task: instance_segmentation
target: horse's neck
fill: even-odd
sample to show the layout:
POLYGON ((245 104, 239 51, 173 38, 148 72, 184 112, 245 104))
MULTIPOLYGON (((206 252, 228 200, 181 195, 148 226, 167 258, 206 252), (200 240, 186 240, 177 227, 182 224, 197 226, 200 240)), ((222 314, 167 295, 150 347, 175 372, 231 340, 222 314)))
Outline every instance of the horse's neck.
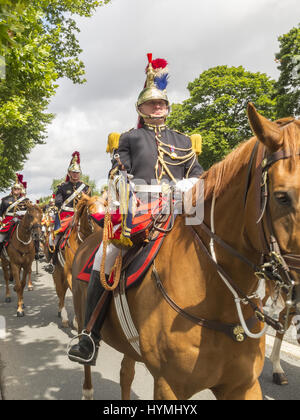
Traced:
POLYGON ((26 222, 26 216, 24 216, 19 223, 17 227, 17 230, 18 238, 23 241, 26 242, 30 239, 30 236, 31 234, 28 229, 28 225, 26 222))
MULTIPOLYGON (((247 224, 250 222, 247 220, 244 202, 246 184, 244 181, 245 177, 243 173, 234 179, 228 189, 219 197, 215 201, 213 210, 211 200, 206 207, 205 217, 205 221, 211 228, 214 223, 214 231, 222 240, 228 244, 243 256, 247 258, 255 264, 259 264, 260 254, 251 244, 247 235, 247 224)), ((246 292, 251 291, 256 285, 254 274, 244 262, 224 248, 219 246, 214 241, 214 248, 216 252, 217 261, 233 279, 237 286, 246 292)), ((255 200, 252 196, 248 199, 255 200)), ((255 219, 255 214, 251 215, 255 219)))
POLYGON ((84 210, 82 216, 79 218, 78 223, 77 229, 80 235, 85 237, 83 238, 85 238, 91 234, 92 232, 91 227, 89 223, 87 211, 84 210))

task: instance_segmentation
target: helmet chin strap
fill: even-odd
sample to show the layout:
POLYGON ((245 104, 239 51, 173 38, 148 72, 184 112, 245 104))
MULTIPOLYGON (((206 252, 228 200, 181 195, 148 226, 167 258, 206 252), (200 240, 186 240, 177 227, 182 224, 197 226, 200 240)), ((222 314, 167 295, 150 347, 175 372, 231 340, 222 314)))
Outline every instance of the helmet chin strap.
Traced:
POLYGON ((162 119, 166 119, 169 114, 170 110, 170 107, 168 107, 168 111, 165 116, 159 116, 152 114, 147 115, 141 112, 138 106, 136 104, 136 108, 138 115, 144 119, 155 119, 157 120, 162 119))

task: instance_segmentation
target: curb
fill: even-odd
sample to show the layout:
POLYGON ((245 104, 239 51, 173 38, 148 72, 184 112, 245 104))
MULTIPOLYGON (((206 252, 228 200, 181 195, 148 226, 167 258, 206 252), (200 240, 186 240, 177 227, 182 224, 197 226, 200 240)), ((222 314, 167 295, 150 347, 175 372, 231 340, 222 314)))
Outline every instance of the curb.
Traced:
MULTIPOLYGON (((291 355, 295 358, 299 359, 300 361, 300 345, 295 345, 290 343, 286 341, 283 341, 282 344, 281 348, 281 352, 291 355)), ((275 339, 275 337, 274 336, 266 335, 266 345, 273 347, 275 339)))

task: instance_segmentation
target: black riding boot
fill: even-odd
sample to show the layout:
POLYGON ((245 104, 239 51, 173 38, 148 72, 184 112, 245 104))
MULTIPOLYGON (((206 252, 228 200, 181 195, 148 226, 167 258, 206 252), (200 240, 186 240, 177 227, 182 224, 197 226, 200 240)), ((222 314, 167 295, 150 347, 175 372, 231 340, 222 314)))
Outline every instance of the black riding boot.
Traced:
MULTIPOLYGON (((94 324, 90 335, 83 334, 80 338, 79 344, 74 345, 69 349, 68 356, 71 361, 75 361, 80 363, 95 366, 98 353, 99 343, 101 339, 100 331, 105 319, 105 316, 111 300, 111 294, 109 294, 94 324)), ((87 292, 85 319, 85 329, 97 305, 97 304, 105 289, 100 285, 99 271, 93 270, 91 276, 87 292)))

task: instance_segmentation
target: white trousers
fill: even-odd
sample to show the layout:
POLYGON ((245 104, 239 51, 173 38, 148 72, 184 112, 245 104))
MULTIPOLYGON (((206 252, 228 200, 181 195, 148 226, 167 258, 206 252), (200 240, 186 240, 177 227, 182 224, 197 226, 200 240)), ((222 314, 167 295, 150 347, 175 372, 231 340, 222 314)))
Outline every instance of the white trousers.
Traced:
MULTIPOLYGON (((116 259, 120 252, 120 248, 117 247, 111 243, 110 242, 107 246, 106 251, 105 270, 105 274, 109 275, 112 268, 116 260, 116 259)), ((95 258, 93 266, 93 270, 100 271, 100 267, 103 255, 103 242, 102 242, 95 256, 95 258)), ((113 229, 113 233, 117 230, 120 225, 116 225, 113 229)), ((122 256, 128 251, 126 250, 122 250, 122 256)))
POLYGON ((2 234, 4 233, 0 234, 0 243, 1 243, 5 240, 6 236, 6 234, 2 234))

